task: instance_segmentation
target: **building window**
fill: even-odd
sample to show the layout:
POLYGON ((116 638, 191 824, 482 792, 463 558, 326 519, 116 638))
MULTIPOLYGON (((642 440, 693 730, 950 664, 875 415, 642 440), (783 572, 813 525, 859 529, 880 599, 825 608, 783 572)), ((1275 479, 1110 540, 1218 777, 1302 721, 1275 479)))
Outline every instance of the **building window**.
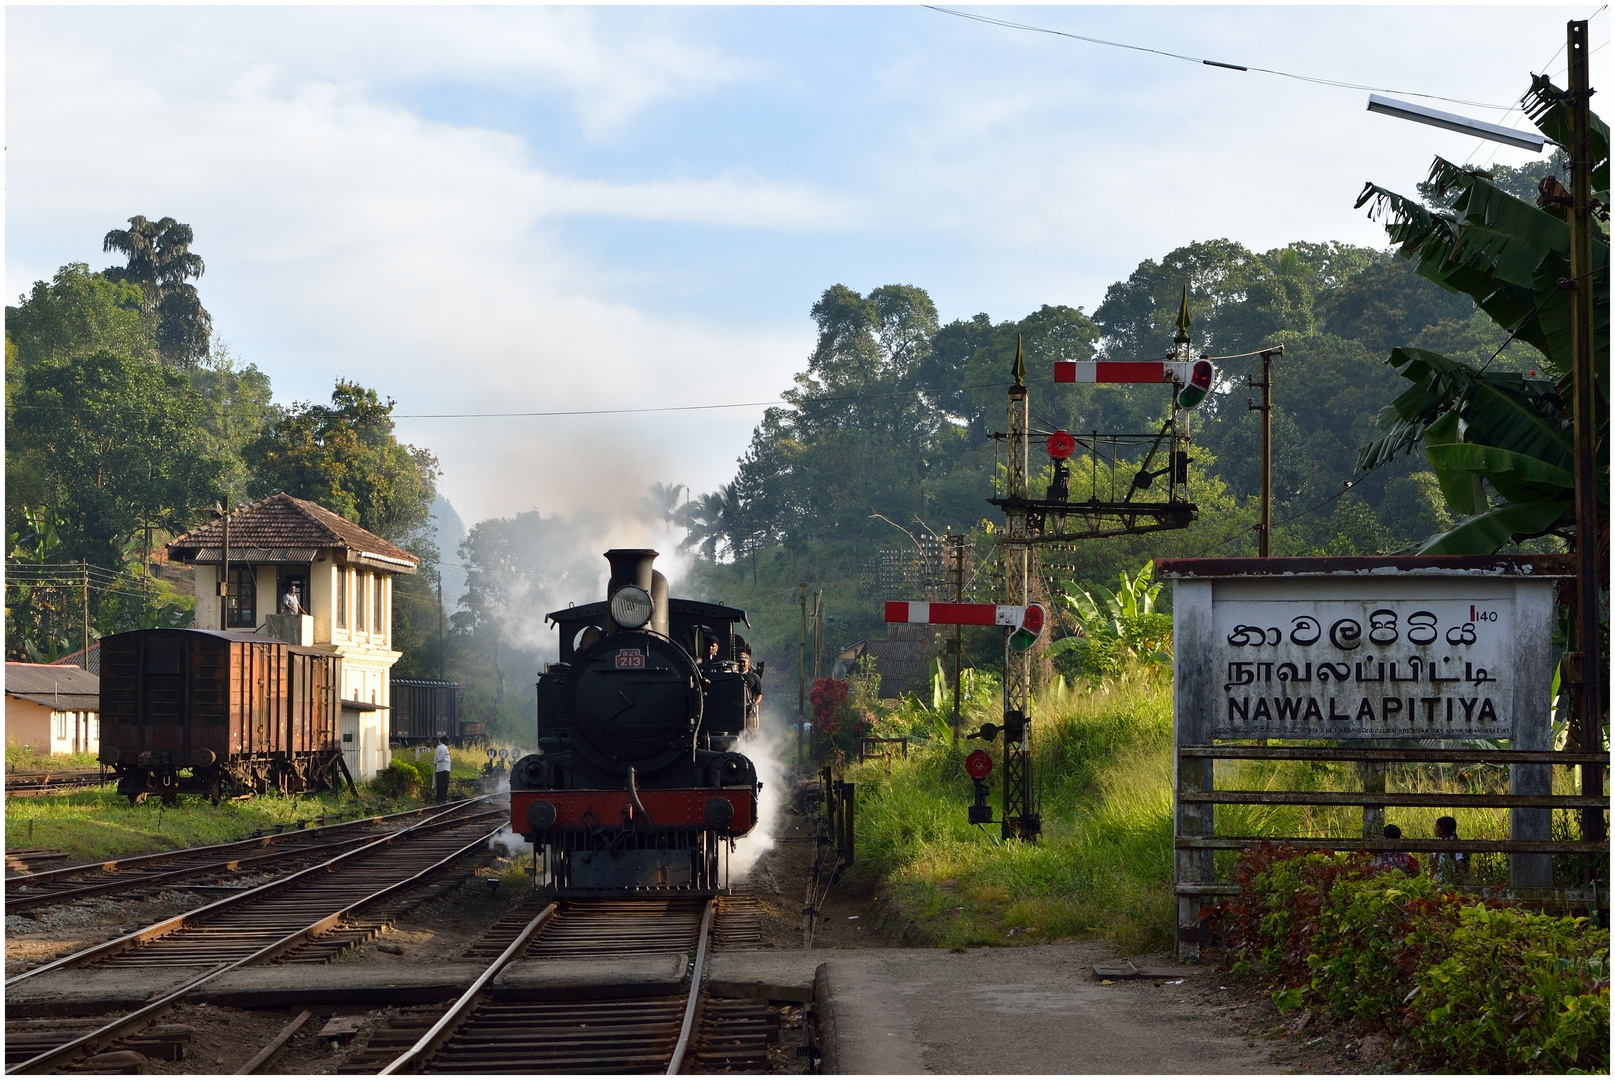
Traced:
POLYGON ((54 726, 54 738, 59 741, 65 741, 71 737, 70 724, 70 714, 59 712, 53 712, 54 726))
POLYGON ((239 627, 255 628, 257 624, 256 615, 256 581, 255 568, 251 566, 233 566, 231 570, 230 585, 227 607, 229 628, 239 627))
POLYGON ((339 628, 346 629, 348 625, 348 604, 349 574, 347 570, 339 568, 336 573, 337 594, 336 601, 336 623, 339 628))
POLYGON ((382 575, 375 575, 374 580, 373 605, 372 632, 379 636, 383 634, 385 629, 384 610, 384 584, 386 580, 382 575))
POLYGON ((367 628, 366 623, 368 608, 368 602, 366 593, 369 581, 369 576, 355 571, 354 575, 355 587, 355 625, 357 631, 364 632, 367 628))

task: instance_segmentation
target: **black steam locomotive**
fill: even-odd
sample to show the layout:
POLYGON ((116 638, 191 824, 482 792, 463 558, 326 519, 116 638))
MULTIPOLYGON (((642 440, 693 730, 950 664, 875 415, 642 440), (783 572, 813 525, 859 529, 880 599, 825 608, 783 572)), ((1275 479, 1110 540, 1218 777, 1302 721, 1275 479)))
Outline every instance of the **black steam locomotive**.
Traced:
POLYGON ((606 600, 549 613, 559 632, 559 662, 549 665, 537 684, 537 753, 521 758, 511 769, 512 828, 532 841, 543 859, 541 884, 558 892, 636 889, 718 890, 722 848, 756 826, 759 785, 753 762, 736 748, 747 726, 748 689, 738 663, 735 624, 747 622, 743 610, 669 597, 666 579, 653 568, 654 550, 619 549, 606 552, 611 569, 606 600))

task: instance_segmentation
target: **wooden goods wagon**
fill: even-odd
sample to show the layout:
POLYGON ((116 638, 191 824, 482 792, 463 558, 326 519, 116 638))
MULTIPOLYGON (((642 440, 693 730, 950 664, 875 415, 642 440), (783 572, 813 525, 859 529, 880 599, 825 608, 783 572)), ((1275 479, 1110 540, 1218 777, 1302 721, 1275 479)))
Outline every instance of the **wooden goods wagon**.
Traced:
POLYGON ((179 792, 203 793, 216 801, 233 792, 304 791, 334 787, 345 774, 340 747, 339 657, 253 634, 181 629, 152 629, 113 635, 101 640, 101 760, 117 774, 120 792, 137 802, 154 792, 171 804, 179 792))
POLYGON ((459 684, 454 682, 427 680, 390 679, 391 741, 395 747, 435 743, 438 738, 446 738, 452 743, 460 743, 467 735, 458 715, 459 684))

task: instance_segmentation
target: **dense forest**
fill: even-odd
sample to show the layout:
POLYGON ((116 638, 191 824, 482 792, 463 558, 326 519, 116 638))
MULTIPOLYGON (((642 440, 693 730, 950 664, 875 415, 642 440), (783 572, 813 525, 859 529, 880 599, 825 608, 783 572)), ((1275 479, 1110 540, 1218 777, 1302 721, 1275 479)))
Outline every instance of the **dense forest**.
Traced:
MULTIPOLYGON (((1483 198, 1508 206, 1549 242, 1538 260, 1551 271, 1561 222, 1537 198, 1541 176, 1564 176, 1559 157, 1532 168, 1466 172, 1439 162, 1415 200, 1370 188, 1364 193, 1400 250, 1299 242, 1259 254, 1228 238, 1195 242, 1141 263, 1091 310, 1053 298, 1017 321, 938 311, 921 284, 831 285, 808 310, 817 332, 804 369, 757 426, 730 482, 707 494, 658 483, 645 492, 641 517, 684 560, 673 566, 678 592, 747 608, 776 707, 794 708, 802 591, 822 596, 822 662, 853 640, 883 635, 878 599, 926 587, 923 551, 945 532, 966 536, 971 596, 995 597, 995 432, 1003 428, 1013 357, 1023 349, 1035 430, 1156 432, 1172 407, 1167 388, 1055 385, 1056 359, 1158 359, 1168 354, 1185 295, 1194 350, 1224 357, 1284 343, 1274 374, 1275 555, 1406 552, 1477 522, 1491 530, 1464 542, 1563 547, 1558 465, 1538 463, 1523 487, 1519 462, 1445 453, 1487 439, 1484 414, 1442 397, 1476 385, 1539 411, 1549 436, 1564 425, 1554 382, 1565 368, 1549 313, 1510 293, 1512 323, 1497 306, 1503 287, 1447 278, 1483 198), (1469 436, 1448 430, 1460 411, 1469 436)), ((399 675, 460 679, 467 713, 518 739, 531 716, 534 675, 550 649, 541 613, 598 591, 603 523, 581 513, 531 511, 461 526, 437 492, 438 466, 431 452, 396 440, 389 402, 373 389, 338 380, 329 403, 274 404, 269 377, 219 344, 194 284, 205 272, 188 225, 137 217, 104 241, 127 262, 99 272, 69 264, 6 310, 7 656, 49 660, 79 645, 79 567, 91 568, 91 637, 139 625, 185 625, 193 602, 186 579, 161 561, 163 542, 203 521, 214 508, 283 490, 324 504, 423 557, 422 572, 395 590, 399 675), (465 587, 439 599, 445 565, 465 587)), ((1186 529, 1045 550, 1035 588, 1045 595, 1115 581, 1161 556, 1254 555, 1259 467, 1254 356, 1224 362, 1208 399, 1194 411, 1190 490, 1199 518, 1186 529)), ((996 637, 967 640, 967 662, 992 664, 996 637)), ((1047 482, 1048 463, 1034 453, 1034 488, 1047 482)))

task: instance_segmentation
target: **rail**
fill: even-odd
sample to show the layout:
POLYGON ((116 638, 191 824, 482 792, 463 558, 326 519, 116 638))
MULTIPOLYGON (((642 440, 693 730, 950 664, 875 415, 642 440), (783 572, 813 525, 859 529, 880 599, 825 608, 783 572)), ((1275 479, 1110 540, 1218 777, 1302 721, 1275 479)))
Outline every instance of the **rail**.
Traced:
POLYGON ((699 1056, 704 978, 708 955, 717 937, 718 897, 701 900, 698 928, 686 920, 698 910, 689 897, 687 898, 550 902, 527 921, 454 1004, 421 1033, 416 1021, 400 1016, 394 1029, 408 1041, 387 1038, 393 1057, 370 1061, 380 1075, 450 1072, 501 1073, 644 1072, 678 1074, 693 1053, 699 1056), (554 1001, 503 1001, 489 991, 497 975, 519 956, 603 957, 658 951, 657 945, 693 954, 687 991, 679 998, 660 995, 554 1001))
MULTIPOLYGON (((159 1015, 197 989, 229 972, 274 958, 324 930, 331 928, 356 910, 414 886, 466 854, 481 847, 499 829, 492 829, 413 874, 346 904, 240 959, 219 965, 157 1000, 103 1026, 7 1070, 8 1074, 45 1072, 61 1066, 80 1054, 96 1050, 159 1015)), ((295 877, 328 868, 328 863, 298 873, 295 877)), ((390 838, 360 850, 369 851, 390 842, 390 838)), ((425 830, 432 822, 423 822, 407 831, 425 830)), ((233 897, 222 903, 240 903, 243 897, 233 897)), ((334 862, 346 860, 358 852, 339 856, 334 862)), ((289 878, 271 884, 283 887, 290 882, 289 878)), ((8 986, 24 977, 7 981, 8 986)), ((202 910, 218 909, 216 904, 202 910)))
POLYGON ((453 817, 475 804, 497 796, 491 795, 467 801, 454 808, 325 861, 232 896, 226 897, 111 940, 87 948, 24 972, 5 980, 4 986, 9 988, 27 979, 52 971, 76 966, 106 957, 174 933, 199 920, 230 908, 247 904, 293 885, 306 877, 329 871, 338 864, 376 850, 417 832, 449 827, 457 823, 453 817))
POLYGON ((681 1071, 693 1030, 702 987, 703 971, 710 938, 710 931, 716 907, 716 898, 707 901, 703 917, 695 960, 692 970, 690 991, 678 1040, 665 1075, 676 1075, 681 1071))
POLYGON ((392 1075, 404 1072, 411 1072, 449 1038, 461 1022, 471 1013, 482 990, 509 962, 522 954, 532 939, 554 916, 558 907, 557 902, 551 902, 523 928, 517 936, 473 983, 437 1023, 410 1048, 380 1071, 379 1075, 392 1075))
MULTIPOLYGON (((445 808, 430 806, 390 814, 361 817, 331 824, 251 837, 244 839, 88 863, 11 876, 4 880, 8 891, 18 885, 27 886, 64 877, 96 872, 119 872, 152 863, 218 853, 234 849, 261 846, 272 846, 286 840, 298 840, 334 830, 347 830, 405 818, 444 812, 478 801, 482 798, 456 801, 445 808)), ((12 907, 13 901, 8 895, 7 908, 12 907)))

